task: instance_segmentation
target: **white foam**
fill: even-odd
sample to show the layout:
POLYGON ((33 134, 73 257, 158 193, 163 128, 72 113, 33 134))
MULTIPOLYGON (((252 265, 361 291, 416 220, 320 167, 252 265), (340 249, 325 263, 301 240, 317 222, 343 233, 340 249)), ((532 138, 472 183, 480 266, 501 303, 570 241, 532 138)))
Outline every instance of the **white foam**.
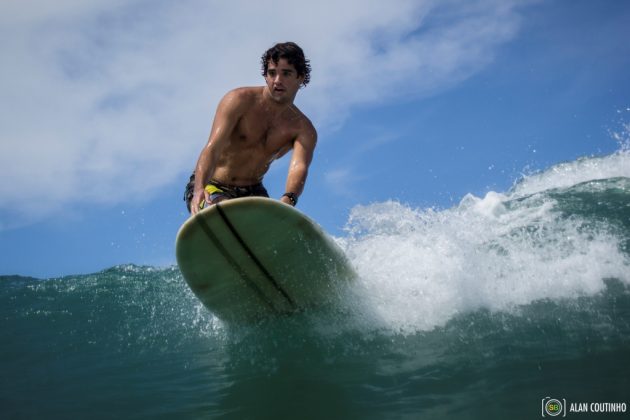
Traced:
POLYGON ((600 177, 630 176, 630 160, 626 153, 618 153, 609 157, 586 159, 558 166, 521 182, 513 194, 490 192, 483 198, 467 195, 457 207, 442 211, 414 209, 393 201, 354 207, 348 223, 348 237, 344 238, 343 246, 360 275, 359 290, 362 313, 381 326, 405 333, 427 330, 443 324, 456 315, 481 308, 493 310, 510 310, 540 299, 558 299, 592 295, 603 290, 605 278, 615 278, 630 283, 630 263, 619 247, 619 238, 590 222, 591 228, 585 228, 584 221, 576 217, 563 217, 557 210, 557 203, 546 194, 537 194, 516 200, 513 198, 539 191, 566 186, 600 177))
POLYGON ((524 196, 556 188, 564 188, 590 181, 597 180, 621 177, 625 177, 630 178, 630 151, 624 147, 618 152, 612 155, 601 157, 582 158, 575 161, 558 164, 543 172, 527 176, 514 186, 512 193, 515 196, 524 196))

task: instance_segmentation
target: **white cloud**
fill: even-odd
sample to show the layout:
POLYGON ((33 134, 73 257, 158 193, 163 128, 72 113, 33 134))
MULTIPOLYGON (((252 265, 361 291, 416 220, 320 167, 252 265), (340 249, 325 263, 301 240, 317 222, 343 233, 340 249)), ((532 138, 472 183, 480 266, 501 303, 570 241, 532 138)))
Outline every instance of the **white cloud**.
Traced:
POLYGON ((0 229, 38 220, 79 202, 112 203, 150 196, 183 171, 190 170, 208 133, 216 103, 227 90, 236 86, 260 84, 259 57, 274 42, 292 40, 302 45, 313 66, 312 82, 297 98, 319 128, 341 123, 355 104, 377 104, 407 96, 416 97, 442 90, 473 74, 491 61, 496 47, 513 37, 518 24, 517 5, 504 1, 441 1, 397 0, 388 2, 340 1, 327 0, 301 4, 295 1, 233 2, 193 0, 180 2, 79 0, 47 1, 4 0, 0 5, 0 49, 3 54, 0 83, 0 229))

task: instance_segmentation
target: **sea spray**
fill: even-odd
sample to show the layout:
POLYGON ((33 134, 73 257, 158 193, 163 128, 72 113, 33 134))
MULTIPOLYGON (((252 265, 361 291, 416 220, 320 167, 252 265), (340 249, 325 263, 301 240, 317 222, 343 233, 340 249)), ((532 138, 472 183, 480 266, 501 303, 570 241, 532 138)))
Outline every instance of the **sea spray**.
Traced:
POLYGON ((555 166, 544 172, 525 177, 508 193, 489 192, 482 198, 468 194, 458 206, 447 210, 417 209, 393 201, 354 207, 347 226, 348 235, 341 242, 360 275, 361 311, 375 327, 408 334, 441 326, 457 315, 481 309, 508 311, 544 299, 572 299, 582 296, 593 296, 605 289, 605 279, 616 279, 630 284, 630 260, 628 252, 630 201, 630 154, 622 151, 606 157, 586 158, 555 166), (599 217, 599 212, 605 212, 606 217, 599 217))

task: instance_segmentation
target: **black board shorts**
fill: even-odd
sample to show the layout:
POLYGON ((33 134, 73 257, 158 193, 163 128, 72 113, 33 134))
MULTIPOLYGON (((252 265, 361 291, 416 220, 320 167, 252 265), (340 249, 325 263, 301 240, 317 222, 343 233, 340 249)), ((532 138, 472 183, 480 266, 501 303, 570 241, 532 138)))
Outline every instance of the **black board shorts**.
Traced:
MULTIPOLYGON (((226 199, 255 196, 269 197, 267 190, 262 183, 246 186, 235 186, 221 183, 215 180, 211 180, 205 187, 205 189, 210 195, 210 201, 209 205, 215 204, 217 202, 226 199)), ((185 189, 184 199, 188 210, 190 213, 190 203, 193 197, 195 176, 193 172, 185 189)), ((204 200, 199 207, 204 208, 206 204, 204 200)))

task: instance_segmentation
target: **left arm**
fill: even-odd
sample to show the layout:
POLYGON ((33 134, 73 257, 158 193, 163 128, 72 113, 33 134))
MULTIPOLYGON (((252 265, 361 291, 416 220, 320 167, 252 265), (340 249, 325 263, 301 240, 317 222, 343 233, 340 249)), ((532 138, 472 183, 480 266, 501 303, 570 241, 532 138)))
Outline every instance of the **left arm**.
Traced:
MULTIPOLYGON (((309 121, 306 128, 299 133, 294 142, 292 155, 288 172, 285 192, 291 192, 299 197, 303 191, 308 173, 308 169, 312 160, 317 140, 317 132, 309 121)), ((291 201, 288 197, 284 196, 279 201, 292 205, 291 201)))

